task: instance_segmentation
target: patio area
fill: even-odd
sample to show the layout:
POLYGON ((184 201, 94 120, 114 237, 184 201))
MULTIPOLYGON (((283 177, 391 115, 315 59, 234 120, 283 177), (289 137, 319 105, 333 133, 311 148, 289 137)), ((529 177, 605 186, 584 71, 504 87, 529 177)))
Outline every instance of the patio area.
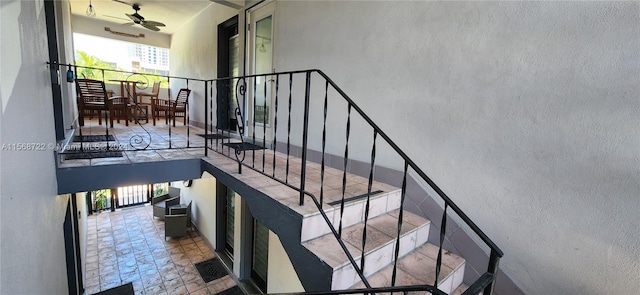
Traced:
POLYGON ((146 205, 112 212, 104 212, 88 216, 88 232, 86 258, 85 294, 93 294, 132 282, 136 294, 195 294, 199 295, 212 294, 242 294, 233 277, 229 274, 206 284, 196 268, 196 264, 216 257, 215 253, 195 230, 190 230, 188 236, 180 238, 169 238, 165 241, 164 232, 164 222, 153 218, 151 206, 146 205))

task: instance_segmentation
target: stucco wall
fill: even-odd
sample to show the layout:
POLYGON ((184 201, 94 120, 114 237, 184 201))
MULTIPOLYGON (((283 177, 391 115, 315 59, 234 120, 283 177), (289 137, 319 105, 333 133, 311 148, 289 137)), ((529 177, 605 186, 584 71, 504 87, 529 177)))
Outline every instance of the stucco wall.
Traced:
MULTIPOLYGON (((639 61, 640 6, 631 2, 346 2, 282 1, 276 7, 276 70, 319 68, 328 73, 469 215, 507 253, 500 266, 527 294, 633 294, 640 288, 640 243, 640 223, 637 219, 640 168, 639 153, 640 142, 639 61)), ((352 132, 352 143, 369 140, 370 134, 352 132)), ((365 160, 370 154, 353 155, 365 160)))
POLYGON ((288 255, 283 247, 278 236, 270 230, 269 234, 268 269, 267 293, 272 294, 281 293, 304 292, 304 288, 297 275, 288 255))
POLYGON ((169 48, 171 41, 171 35, 159 32, 151 31, 143 28, 122 26, 117 24, 81 15, 73 15, 72 22, 74 32, 111 39, 160 47, 165 48, 169 48), (145 38, 134 38, 123 36, 121 36, 104 30, 106 26, 115 31, 136 35, 140 34, 144 34, 145 38))
MULTIPOLYGON (((4 148, 0 154, 0 290, 1 294, 68 294, 63 234, 63 222, 68 196, 56 196, 56 177, 52 150, 46 147, 44 151, 16 151, 12 148, 4 148)), ((2 86, 0 93, 2 108, 0 115, 0 144, 39 143, 47 145, 55 142, 52 101, 51 82, 45 63, 48 59, 47 39, 43 1, 2 1, 0 33, 1 37, 0 63, 2 86)))
MULTIPOLYGON (((186 23, 172 35, 170 51, 170 74, 174 76, 203 79, 212 79, 216 77, 217 73, 217 25, 237 14, 237 10, 219 4, 213 3, 206 8, 186 23)), ((190 121, 195 121, 201 123, 205 123, 205 90, 204 83, 191 81, 188 87, 192 89, 190 101, 190 121)), ((186 81, 173 79, 171 83, 172 92, 175 97, 180 87, 186 87, 186 81)))

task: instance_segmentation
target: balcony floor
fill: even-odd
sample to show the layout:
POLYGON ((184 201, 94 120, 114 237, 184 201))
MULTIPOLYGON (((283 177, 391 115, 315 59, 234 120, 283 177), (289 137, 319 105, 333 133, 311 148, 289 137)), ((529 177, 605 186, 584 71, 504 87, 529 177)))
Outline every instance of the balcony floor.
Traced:
MULTIPOLYGON (((205 133, 203 129, 191 126, 187 127, 176 121, 176 128, 162 121, 153 126, 151 121, 141 126, 130 121, 127 127, 122 120, 120 123, 114 122, 114 127, 108 129, 108 134, 113 136, 115 141, 109 141, 109 146, 124 150, 122 157, 87 159, 62 160, 58 163, 60 168, 117 164, 124 164, 181 159, 198 158, 204 156, 204 147, 205 141, 203 137, 196 135, 205 133), (134 142, 140 137, 145 143, 141 146, 134 142), (148 143, 150 144, 145 150, 138 150, 134 147, 140 148, 148 143), (189 133, 187 137, 187 128, 189 133)), ((104 123, 100 126, 97 119, 86 120, 81 130, 83 136, 90 135, 105 135, 107 131, 104 123)), ((90 150, 105 148, 106 142, 84 142, 84 149, 90 150)), ((80 147, 80 142, 73 142, 66 147, 65 152, 70 150, 77 151, 80 147)), ((77 130, 75 135, 80 135, 80 130, 77 130)))
POLYGON ((217 256, 196 231, 190 230, 188 236, 180 238, 169 238, 165 241, 164 232, 164 221, 152 218, 152 206, 146 205, 121 210, 90 215, 87 219, 88 229, 85 284, 86 294, 92 294, 131 282, 133 283, 135 294, 196 294, 200 295, 220 293, 237 285, 236 281, 229 275, 208 283, 204 282, 194 265, 217 256))

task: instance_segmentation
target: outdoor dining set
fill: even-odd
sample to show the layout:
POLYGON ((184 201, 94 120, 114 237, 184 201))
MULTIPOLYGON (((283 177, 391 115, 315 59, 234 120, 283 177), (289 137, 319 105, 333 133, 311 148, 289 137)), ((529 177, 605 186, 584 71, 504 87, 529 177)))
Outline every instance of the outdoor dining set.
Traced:
POLYGON ((108 116, 110 126, 113 127, 114 119, 119 123, 123 119, 127 127, 130 120, 144 120, 147 124, 150 114, 154 125, 159 118, 164 118, 167 125, 171 119, 174 127, 176 124, 176 117, 183 117, 183 125, 187 125, 188 100, 191 90, 187 88, 180 88, 175 99, 163 99, 159 98, 160 90, 160 81, 154 81, 151 92, 137 92, 136 87, 137 81, 117 80, 109 80, 120 83, 120 95, 114 95, 114 92, 106 89, 104 81, 91 79, 76 79, 76 88, 78 96, 78 100, 79 120, 80 126, 84 126, 84 119, 87 117, 91 118, 97 115, 100 126, 105 112, 108 116))

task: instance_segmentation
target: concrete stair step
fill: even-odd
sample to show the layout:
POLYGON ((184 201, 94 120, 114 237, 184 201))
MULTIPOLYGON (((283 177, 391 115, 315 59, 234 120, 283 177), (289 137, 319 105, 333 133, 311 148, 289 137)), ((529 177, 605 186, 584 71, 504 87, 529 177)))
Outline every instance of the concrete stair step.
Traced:
MULTIPOLYGON (((436 263, 438 247, 432 244, 427 243, 417 248, 413 251, 400 259, 397 264, 396 286, 404 286, 424 284, 434 285, 435 277, 436 263)), ((462 294, 466 288, 462 284, 466 264, 463 258, 443 249, 442 264, 438 282, 438 288, 448 294, 462 294)), ((390 287, 393 270, 393 265, 391 264, 374 274, 367 277, 368 282, 374 287, 390 287)), ((366 287, 360 282, 348 288, 350 289, 366 287)), ((414 292, 410 294, 427 294, 427 292, 422 293, 414 292)))
MULTIPOLYGON (((328 218, 333 224, 334 228, 338 228, 342 214, 342 228, 346 228, 364 221, 366 202, 368 198, 364 197, 345 202, 344 210, 341 215, 340 204, 330 205, 325 203, 323 209, 328 218)), ((400 206, 400 190, 390 187, 391 190, 381 192, 370 197, 369 212, 369 219, 397 210, 400 206)), ((317 212, 310 214, 304 215, 301 234, 301 240, 304 242, 327 234, 331 232, 329 227, 321 214, 317 212)), ((329 200, 333 199, 340 200, 335 196, 328 198, 325 195, 325 200, 329 200)), ((356 194, 351 193, 352 196, 356 194)))
MULTIPOLYGON (((397 232, 399 209, 369 219, 367 223, 367 238, 365 246, 365 262, 364 275, 371 275, 393 262, 397 232)), ((326 263, 333 268, 332 289, 344 289, 360 281, 356 272, 336 240, 333 234, 328 234, 303 242, 304 246, 326 263)), ((411 252, 416 248, 426 243, 428 239, 430 221, 409 212, 404 212, 401 232, 399 257, 401 257, 411 252)), ((361 222, 354 225, 344 228, 342 232, 342 238, 347 248, 359 266, 362 253, 362 235, 365 223, 361 222)))

